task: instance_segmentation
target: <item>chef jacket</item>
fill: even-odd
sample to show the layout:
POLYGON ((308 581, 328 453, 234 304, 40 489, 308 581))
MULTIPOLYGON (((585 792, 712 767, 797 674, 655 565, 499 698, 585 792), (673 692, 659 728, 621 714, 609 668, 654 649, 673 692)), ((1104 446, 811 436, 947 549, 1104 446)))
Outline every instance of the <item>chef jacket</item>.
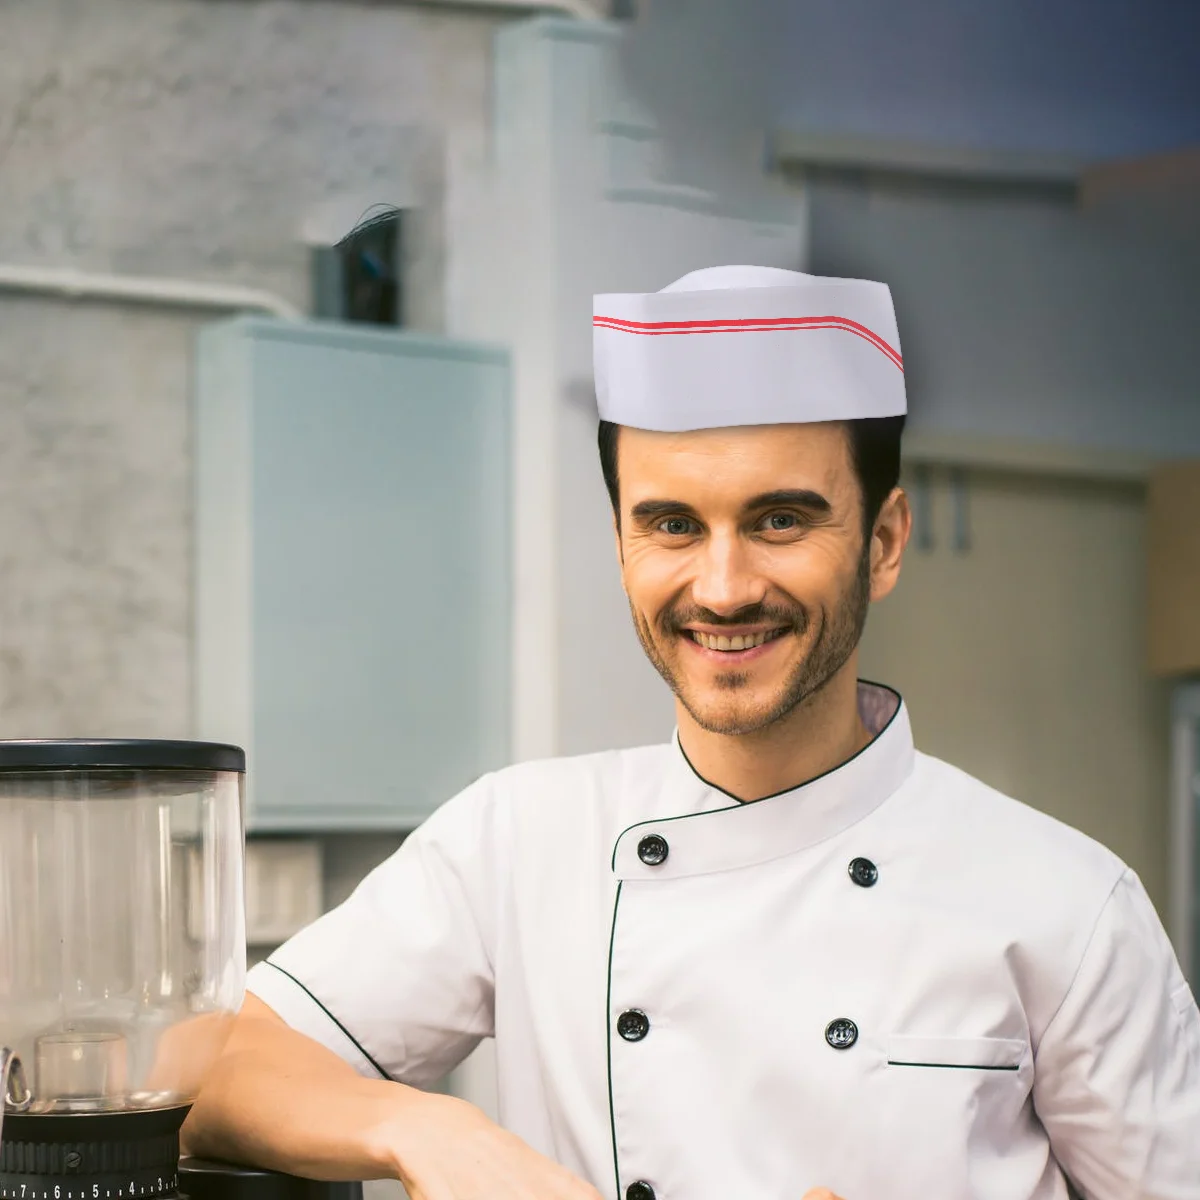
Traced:
POLYGON ((428 1087, 486 1038, 495 1036, 501 1123, 608 1195, 633 1200, 794 1200, 821 1185, 850 1200, 1067 1200, 1069 1182, 1087 1200, 1200 1200, 1200 1012, 1137 876, 1100 844, 914 748, 906 708, 893 692, 861 684, 859 705, 875 737, 855 758, 799 788, 743 805, 696 775, 678 743, 517 765, 481 779, 439 809, 340 906, 300 933, 250 973, 249 988, 285 1019, 365 1073, 428 1087))

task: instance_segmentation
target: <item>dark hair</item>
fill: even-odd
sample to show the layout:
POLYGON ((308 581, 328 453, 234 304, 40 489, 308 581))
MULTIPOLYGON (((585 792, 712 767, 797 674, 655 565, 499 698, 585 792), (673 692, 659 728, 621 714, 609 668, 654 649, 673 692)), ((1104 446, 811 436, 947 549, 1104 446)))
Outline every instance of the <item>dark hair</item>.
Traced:
MULTIPOLYGON (((852 459, 862 492, 864 532, 869 533, 885 501, 897 484, 900 471, 901 443, 906 417, 900 416, 845 421, 850 441, 852 459)), ((600 420, 597 438, 602 472, 611 502, 619 523, 620 511, 617 449, 620 426, 611 422, 600 420)))

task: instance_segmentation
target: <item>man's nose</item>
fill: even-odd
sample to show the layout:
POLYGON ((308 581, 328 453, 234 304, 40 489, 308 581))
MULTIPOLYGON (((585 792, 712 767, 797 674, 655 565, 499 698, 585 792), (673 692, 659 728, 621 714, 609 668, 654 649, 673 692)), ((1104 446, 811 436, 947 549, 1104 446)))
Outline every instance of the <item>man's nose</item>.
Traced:
POLYGON ((751 556, 740 538, 733 536, 714 536, 708 539, 697 558, 696 575, 692 582, 692 598, 696 604, 722 616, 731 616, 743 609, 762 603, 767 596, 768 584, 756 571, 751 556))

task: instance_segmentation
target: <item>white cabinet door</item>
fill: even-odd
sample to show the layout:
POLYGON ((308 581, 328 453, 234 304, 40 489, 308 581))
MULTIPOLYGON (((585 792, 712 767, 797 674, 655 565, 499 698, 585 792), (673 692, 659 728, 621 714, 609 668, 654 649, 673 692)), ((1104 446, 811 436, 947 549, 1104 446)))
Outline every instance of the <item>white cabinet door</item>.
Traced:
POLYGON ((207 328, 199 339, 196 396, 196 640, 197 720, 201 736, 242 743, 248 751, 249 826, 262 832, 409 828, 477 776, 508 762, 510 689, 510 510, 509 363, 506 351, 444 339, 334 324, 242 319, 207 328))

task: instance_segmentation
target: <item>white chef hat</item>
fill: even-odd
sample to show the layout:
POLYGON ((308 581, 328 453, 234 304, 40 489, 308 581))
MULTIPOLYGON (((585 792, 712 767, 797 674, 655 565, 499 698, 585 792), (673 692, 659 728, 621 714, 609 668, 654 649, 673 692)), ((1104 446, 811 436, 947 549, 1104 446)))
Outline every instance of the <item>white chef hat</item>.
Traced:
POLYGON ((637 428, 669 432, 729 426, 842 420, 894 416, 906 413, 906 397, 898 334, 889 287, 877 282, 820 277, 776 268, 732 266, 698 270, 655 293, 594 296, 594 366, 599 415, 605 420, 637 428))

